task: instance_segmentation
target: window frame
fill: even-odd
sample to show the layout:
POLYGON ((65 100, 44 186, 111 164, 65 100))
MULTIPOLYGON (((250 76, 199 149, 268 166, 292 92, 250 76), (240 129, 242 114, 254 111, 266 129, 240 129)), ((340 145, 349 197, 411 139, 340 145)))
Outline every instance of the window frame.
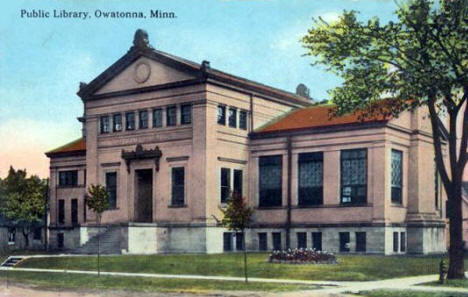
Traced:
POLYGON ((223 232, 223 251, 226 252, 231 252, 233 251, 233 247, 232 236, 233 238, 232 232, 223 232))
POLYGON ((58 217, 57 219, 59 224, 63 225, 64 223, 65 225, 65 200, 63 199, 58 199, 58 208, 57 213, 58 211, 58 217))
POLYGON ((248 112, 245 110, 240 110, 239 113, 239 128, 243 130, 247 130, 248 128, 248 112))
POLYGON ((181 107, 181 125, 190 125, 192 122, 192 104, 182 104, 181 107), (188 110, 188 114, 186 114, 187 112, 187 108, 188 110), (188 116, 188 118, 185 117, 188 116))
POLYGON ((297 184, 297 202, 298 206, 302 207, 315 206, 323 205, 323 191, 324 171, 323 164, 324 166, 323 157, 323 152, 308 152, 306 153, 301 153, 298 155, 297 166, 298 173, 297 184), (320 186, 312 187, 307 188, 307 192, 312 192, 305 196, 306 187, 301 187, 301 174, 303 169, 301 165, 310 163, 320 163, 321 167, 320 186), (311 193, 315 193, 313 195, 317 197, 308 197, 311 193))
POLYGON ((108 171, 106 172, 105 173, 105 182, 106 188, 108 195, 108 200, 109 206, 108 210, 112 210, 117 209, 118 191, 118 175, 116 171, 108 171), (115 181, 115 185, 111 187, 110 185, 109 187, 109 180, 108 180, 110 175, 114 175, 115 181), (112 193, 113 195, 115 197, 112 197, 112 193))
POLYGON ((78 225, 79 221, 78 216, 78 199, 76 198, 72 198, 70 204, 71 223, 73 225, 78 225), (76 205, 76 209, 75 207, 76 205))
POLYGON ((58 187, 77 187, 78 185, 78 170, 63 170, 58 172, 58 187))
POLYGON ((323 247, 322 246, 322 232, 312 232, 312 248, 316 250, 317 251, 322 251, 323 247))
POLYGON ((123 130, 122 119, 122 114, 120 113, 116 113, 112 115, 112 120, 113 132, 121 132, 123 130), (120 128, 119 129, 117 125, 118 121, 120 124, 120 128), (116 119, 118 118, 121 120, 117 121, 116 119))
POLYGON ((272 232, 272 241, 273 247, 272 245, 273 250, 282 250, 282 236, 281 232, 272 232))
POLYGON ((220 202, 223 203, 227 203, 228 201, 231 189, 231 169, 229 168, 222 167, 220 170, 220 202), (226 180, 227 184, 222 183, 226 180), (226 175, 228 176, 223 176, 226 175))
POLYGON ((297 242, 296 245, 297 249, 301 249, 299 248, 306 249, 307 247, 307 232, 296 232, 296 238, 297 242), (302 244, 303 243, 305 244, 302 244))
POLYGON ((109 115, 103 115, 101 116, 100 117, 100 134, 106 134, 110 133, 110 120, 109 115))
POLYGON ((403 152, 400 150, 392 149, 391 152, 391 160, 390 164, 391 168, 390 180, 391 194, 391 201, 393 204, 397 204, 401 205, 403 202, 403 152), (400 183, 399 185, 393 184, 393 171, 394 153, 399 154, 400 166, 399 175, 400 183))
POLYGON ((283 204, 283 187, 282 183, 283 179, 283 155, 267 155, 265 156, 260 156, 258 162, 258 208, 281 207, 283 204), (275 166, 279 166, 280 172, 279 182, 275 183, 278 187, 274 189, 263 189, 264 192, 262 193, 262 166, 267 167, 266 170, 270 167, 275 166), (269 193, 264 193, 266 191, 276 191, 275 196, 279 196, 273 198, 276 200, 269 199, 265 199, 273 196, 269 193), (276 162, 272 160, 277 159, 276 162), (273 164, 277 162, 279 164, 273 164))
POLYGON ((243 170, 241 169, 233 169, 233 192, 241 195, 242 197, 243 195, 243 170))
POLYGON ((177 106, 175 105, 171 105, 166 107, 166 126, 169 127, 177 126, 177 106), (174 111, 174 114, 172 118, 171 111, 174 111))
POLYGON ((186 174, 186 170, 184 166, 179 166, 175 167, 171 167, 171 205, 169 206, 176 207, 184 207, 186 202, 186 174), (176 173, 179 169, 183 171, 183 182, 180 184, 175 184, 176 173), (182 200, 179 199, 181 198, 175 197, 177 191, 177 187, 182 188, 182 200))
POLYGON ((221 105, 220 103, 217 108, 217 124, 221 125, 226 126, 226 105, 221 105))
POLYGON ((350 232, 339 232, 339 244, 340 242, 339 251, 342 253, 349 253, 350 251, 350 232), (347 242, 344 241, 348 240, 347 241, 347 242))
POLYGON ((404 253, 405 251, 406 253, 406 232, 400 232, 400 252, 404 253))
POLYGON ((135 119, 135 112, 133 111, 127 111, 129 112, 125 112, 125 130, 127 131, 131 131, 135 130, 136 126, 135 119))
POLYGON ((231 128, 237 128, 237 108, 233 107, 229 107, 228 112, 228 126, 231 128), (232 111, 232 115, 231 113, 232 111))
MULTIPOLYGON (((367 148, 359 148, 355 149, 346 149, 340 151, 340 205, 347 206, 354 206, 367 205, 368 177, 368 153, 367 148), (343 183, 345 173, 344 172, 343 164, 345 160, 360 160, 364 158, 344 158, 344 153, 358 152, 360 151, 365 152, 365 174, 364 181, 365 179, 365 184, 348 185, 344 185, 344 181, 343 183), (343 195, 345 187, 350 188, 350 193, 349 197, 350 201, 345 202, 343 198, 346 197, 343 195), (365 195, 361 199, 364 201, 360 201, 360 200, 358 195, 353 196, 353 192, 358 192, 359 188, 363 188, 364 193, 365 195), (358 201, 352 201, 356 199, 358 201)), ((348 195, 345 196, 348 197, 348 195)))
POLYGON ((259 251, 267 251, 268 249, 268 236, 267 232, 259 232, 257 233, 258 241, 258 247, 259 251))
POLYGON ((394 253, 398 253, 399 251, 399 232, 393 232, 393 251, 394 253))
POLYGON ((154 108, 152 111, 153 118, 152 120, 152 124, 153 128, 159 128, 163 127, 163 109, 161 108, 154 108), (156 120, 158 117, 156 116, 156 112, 160 113, 159 114, 159 120, 160 124, 157 123, 156 120))
POLYGON ((355 233, 355 239, 356 243, 355 248, 356 252, 366 252, 367 250, 367 236, 366 232, 360 231, 356 232, 355 233), (361 237, 362 235, 363 237, 363 238, 361 237))
POLYGON ((146 110, 139 110, 138 113, 138 129, 148 129, 149 127, 148 121, 149 121, 148 111, 146 110), (145 115, 145 120, 143 120, 143 116, 141 115, 145 115))

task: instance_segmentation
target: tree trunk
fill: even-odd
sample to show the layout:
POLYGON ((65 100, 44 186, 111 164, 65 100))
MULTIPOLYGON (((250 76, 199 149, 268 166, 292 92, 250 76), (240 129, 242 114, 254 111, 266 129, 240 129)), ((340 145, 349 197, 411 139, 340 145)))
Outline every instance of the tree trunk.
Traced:
POLYGON ((247 284, 248 280, 247 265, 247 256, 246 239, 246 235, 244 230, 242 231, 243 237, 243 243, 244 261, 244 273, 245 281, 247 284))
POLYGON ((27 230, 23 228, 23 229, 22 233, 25 241, 25 248, 26 250, 29 246, 29 236, 28 238, 29 232, 27 232, 27 230))
POLYGON ((465 275, 464 270, 464 259, 462 219, 461 177, 459 182, 454 182, 453 184, 452 193, 448 194, 448 202, 447 215, 449 218, 449 232, 450 236, 449 259, 449 267, 447 275, 447 279, 464 279, 465 275))
POLYGON ((101 219, 99 215, 98 217, 98 241, 97 258, 97 263, 98 273, 98 277, 100 277, 100 235, 101 237, 100 231, 101 219))

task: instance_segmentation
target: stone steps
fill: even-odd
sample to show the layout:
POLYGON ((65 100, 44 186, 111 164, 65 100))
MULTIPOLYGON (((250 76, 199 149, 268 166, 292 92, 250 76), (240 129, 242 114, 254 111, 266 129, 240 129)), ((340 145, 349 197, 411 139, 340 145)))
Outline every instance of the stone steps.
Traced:
POLYGON ((23 260, 23 257, 13 256, 9 256, 0 266, 3 267, 13 267, 21 261, 23 260))
POLYGON ((121 254, 120 243, 120 228, 106 228, 106 230, 98 235, 96 235, 91 238, 83 245, 77 248, 70 251, 70 253, 81 254, 96 254, 98 250, 98 236, 100 236, 99 241, 100 241, 99 245, 99 249, 101 254, 121 254))

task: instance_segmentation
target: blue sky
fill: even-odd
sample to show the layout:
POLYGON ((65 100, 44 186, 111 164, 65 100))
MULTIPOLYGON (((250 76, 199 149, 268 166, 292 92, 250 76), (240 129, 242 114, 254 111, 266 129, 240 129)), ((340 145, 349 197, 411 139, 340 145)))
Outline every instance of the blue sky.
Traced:
POLYGON ((83 111, 82 103, 76 93, 80 81, 89 82, 124 54, 131 45, 136 28, 143 28, 148 32, 151 44, 157 49, 198 62, 209 59, 212 67, 289 91, 294 91, 298 83, 305 83, 310 89, 311 96, 320 100, 328 98, 327 91, 339 85, 340 80, 318 67, 310 66, 311 58, 302 56, 305 52, 298 41, 313 23, 311 18, 321 16, 327 20, 334 20, 344 9, 360 11, 362 20, 377 16, 384 22, 395 18, 393 14, 396 7, 395 1, 373 0, 331 0, 327 1, 299 0, 286 1, 268 0, 158 0, 124 1, 120 0, 70 1, 15 1, 2 2, 0 12, 0 135, 0 177, 4 177, 10 165, 44 177, 48 176, 48 161, 43 152, 80 137, 80 126, 76 119, 83 111), (110 19, 96 18, 94 13, 97 9, 104 11, 141 11, 149 14, 149 10, 174 11, 177 19, 110 19), (21 18, 21 9, 46 11, 61 10, 88 11, 91 15, 90 19, 21 18))

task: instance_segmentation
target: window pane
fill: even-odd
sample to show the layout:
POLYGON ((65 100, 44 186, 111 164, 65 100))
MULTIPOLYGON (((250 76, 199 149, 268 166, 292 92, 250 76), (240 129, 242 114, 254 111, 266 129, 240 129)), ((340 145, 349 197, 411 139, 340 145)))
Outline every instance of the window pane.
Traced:
POLYGON ((237 109, 233 108, 229 108, 229 127, 233 127, 233 128, 237 127, 237 109))
POLYGON ((100 119, 100 129, 101 133, 109 133, 109 117, 107 116, 101 116, 100 119))
POLYGON ((181 106, 181 123, 184 124, 190 124, 191 122, 191 105, 187 104, 181 106))
POLYGON ((280 155, 278 156, 265 156, 259 158, 259 207, 278 206, 282 206, 282 156, 280 155))
POLYGON ((395 203, 402 203, 402 152, 397 150, 392 150, 391 153, 391 201, 395 203))
POLYGON ((243 194, 242 173, 243 175, 242 170, 234 170, 234 180, 233 191, 241 195, 243 194))
POLYGON ((394 232, 393 235, 393 250, 394 252, 398 252, 399 244, 399 237, 398 232, 394 232))
POLYGON ((261 232, 263 233, 258 233, 259 249, 261 251, 266 251, 267 249, 267 233, 261 232))
POLYGON ((366 232, 356 232, 356 251, 359 252, 365 252, 366 250, 366 232))
POLYGON ((345 150, 341 151, 341 203, 346 204, 365 204, 367 200, 367 149, 358 149, 356 150, 345 150))
POLYGON ((145 110, 143 110, 139 112, 139 129, 144 129, 148 128, 148 112, 145 110))
POLYGON ((185 185, 185 171, 184 167, 178 167, 176 168, 172 168, 172 205, 179 206, 184 205, 185 185))
POLYGON ((273 249, 276 250, 280 250, 282 249, 281 238, 281 233, 279 232, 274 232, 272 233, 273 239, 273 249))
POLYGON ((76 225, 78 222, 78 200, 76 199, 72 199, 71 202, 71 220, 73 225, 76 225))
POLYGON ((162 127, 162 109, 154 109, 153 112, 153 127, 160 128, 158 127, 162 127))
POLYGON ((247 112, 243 110, 239 112, 239 128, 245 130, 247 130, 247 112))
POLYGON ((406 250, 406 234, 405 232, 401 232, 400 235, 400 250, 401 252, 405 252, 406 250))
POLYGON ((224 203, 229 199, 230 185, 230 169, 226 168, 221 168, 221 187, 220 191, 221 197, 221 202, 224 203))
POLYGON ((226 107, 224 106, 218 106, 217 123, 221 125, 225 125, 226 123, 226 107))
POLYGON ((341 232, 339 233, 340 243, 340 252, 349 252, 350 250, 350 236, 349 232, 341 232))
POLYGON ((224 232, 223 235, 223 250, 226 251, 232 251, 232 233, 230 232, 224 232))
POLYGON ((167 126, 175 126, 177 122, 177 110, 176 106, 172 106, 167 108, 167 126))
POLYGON ((110 172, 106 173, 106 189, 108 193, 109 208, 111 209, 115 209, 116 208, 116 204, 117 196, 116 198, 117 190, 117 176, 116 172, 110 172))
POLYGON ((243 235, 245 234, 238 232, 235 234, 236 240, 236 250, 241 251, 239 250, 244 250, 244 244, 243 235))
POLYGON ((323 204, 323 152, 317 152, 315 153, 309 153, 299 154, 299 160, 298 158, 299 166, 299 191, 298 204, 301 206, 315 205, 319 205, 323 204))
POLYGON ((313 249, 317 251, 321 251, 322 249, 322 233, 320 232, 313 232, 312 235, 312 241, 313 249))
POLYGON ((122 115, 120 114, 114 114, 113 117, 113 131, 116 132, 122 131, 122 115))
POLYGON ((60 224, 64 224, 65 220, 65 203, 63 199, 59 199, 59 205, 58 216, 58 220, 60 224))
POLYGON ((78 183, 77 178, 77 173, 79 173, 75 170, 71 171, 60 171, 59 174, 59 186, 77 186, 78 183))
POLYGON ((135 128, 135 113, 133 112, 129 112, 125 114, 126 118, 126 130, 134 130, 135 128))
POLYGON ((303 248, 303 249, 307 248, 307 233, 305 232, 298 232, 297 235, 297 248, 303 248))

